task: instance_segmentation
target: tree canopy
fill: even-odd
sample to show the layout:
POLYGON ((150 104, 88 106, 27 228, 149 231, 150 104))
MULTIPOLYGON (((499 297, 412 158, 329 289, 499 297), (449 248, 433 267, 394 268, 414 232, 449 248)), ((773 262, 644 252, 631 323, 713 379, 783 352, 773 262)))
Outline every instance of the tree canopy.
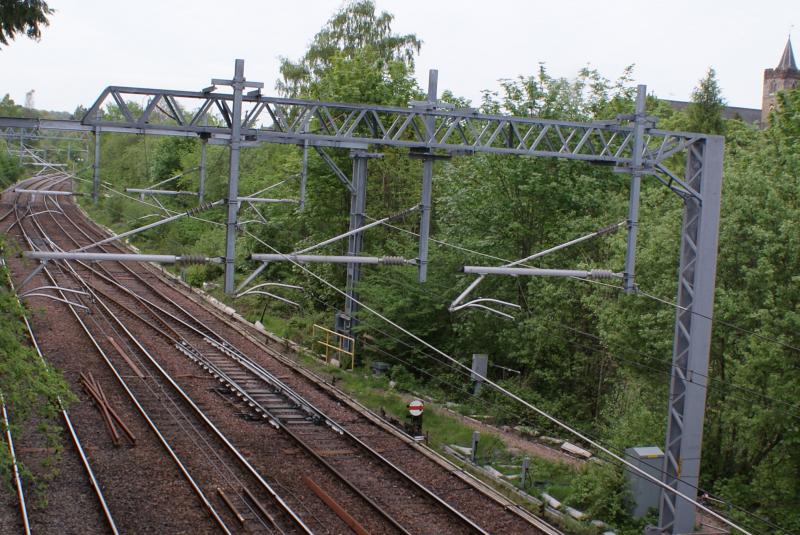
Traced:
POLYGON ((364 79, 363 88, 357 95, 337 95, 341 98, 358 98, 361 102, 373 95, 368 89, 380 84, 381 79, 398 80, 413 72, 415 55, 419 53, 422 43, 414 34, 399 35, 392 32, 391 26, 394 16, 386 12, 376 13, 374 3, 370 0, 362 0, 349 3, 339 10, 314 37, 306 53, 296 63, 283 57, 280 69, 282 80, 278 82, 279 91, 291 97, 305 96, 317 98, 328 97, 332 88, 323 84, 333 70, 342 69, 352 71, 356 76, 372 72, 377 78, 364 79))
POLYGON ((10 40, 15 39, 16 35, 21 33, 32 39, 39 39, 41 35, 41 27, 49 25, 48 16, 54 12, 44 0, 3 0, 0 4, 0 44, 8 45, 10 40))
POLYGON ((701 79, 698 86, 693 90, 690 103, 687 109, 687 113, 690 131, 712 134, 724 134, 724 125, 722 114, 725 105, 714 68, 709 68, 705 77, 701 79))

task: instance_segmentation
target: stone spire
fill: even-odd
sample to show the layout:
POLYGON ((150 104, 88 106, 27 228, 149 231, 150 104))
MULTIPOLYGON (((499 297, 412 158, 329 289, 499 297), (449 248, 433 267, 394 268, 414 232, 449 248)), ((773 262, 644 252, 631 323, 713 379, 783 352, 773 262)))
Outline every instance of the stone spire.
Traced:
POLYGON ((790 37, 787 42, 781 58, 776 70, 783 70, 798 71, 797 66, 795 60, 791 43, 790 37))
POLYGON ((769 123, 769 115, 776 105, 777 93, 797 88, 800 84, 800 72, 795 61, 790 39, 789 37, 779 63, 777 67, 773 69, 765 69, 762 96, 762 113, 761 126, 766 127, 769 123))

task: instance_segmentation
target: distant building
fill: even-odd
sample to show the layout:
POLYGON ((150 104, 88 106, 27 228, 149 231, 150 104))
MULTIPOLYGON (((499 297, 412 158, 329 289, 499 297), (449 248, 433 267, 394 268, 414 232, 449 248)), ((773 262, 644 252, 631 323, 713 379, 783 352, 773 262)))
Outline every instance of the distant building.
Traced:
POLYGON ((765 69, 762 96, 761 125, 765 126, 768 122, 769 113, 774 109, 776 101, 776 93, 780 91, 793 89, 797 87, 800 80, 800 70, 798 70, 795 60, 790 40, 789 38, 777 67, 773 69, 765 69))
MULTIPOLYGON (((748 124, 753 124, 762 128, 768 124, 769 113, 774 109, 776 101, 776 94, 780 91, 793 89, 800 85, 800 72, 796 64, 790 39, 788 39, 777 67, 765 69, 762 94, 762 108, 758 109, 728 106, 723 109, 722 116, 727 119, 739 119, 748 124)), ((690 103, 684 101, 662 100, 677 110, 684 110, 690 103)))

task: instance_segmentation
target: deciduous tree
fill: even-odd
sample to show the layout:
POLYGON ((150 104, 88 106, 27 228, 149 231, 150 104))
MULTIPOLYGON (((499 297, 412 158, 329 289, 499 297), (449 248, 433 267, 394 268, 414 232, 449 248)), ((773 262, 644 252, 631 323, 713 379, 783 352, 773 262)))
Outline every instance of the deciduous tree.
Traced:
POLYGON ((10 40, 15 39, 16 34, 23 33, 30 38, 39 40, 41 33, 41 27, 49 25, 48 16, 54 12, 44 0, 3 0, 0 4, 0 43, 7 46, 10 40))

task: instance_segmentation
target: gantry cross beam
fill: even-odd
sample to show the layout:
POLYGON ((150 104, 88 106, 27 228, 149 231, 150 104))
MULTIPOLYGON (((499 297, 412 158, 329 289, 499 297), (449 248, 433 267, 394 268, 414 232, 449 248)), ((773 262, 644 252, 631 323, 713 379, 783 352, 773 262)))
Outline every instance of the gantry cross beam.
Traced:
POLYGON ((0 126, 0 139, 5 140, 8 153, 18 158, 21 164, 36 165, 42 160, 48 160, 53 153, 61 155, 59 159, 69 161, 76 156, 88 157, 88 137, 86 132, 82 131, 72 132, 57 132, 50 130, 42 130, 29 126, 23 127, 0 126), (31 142, 40 145, 32 145, 31 142), (40 146, 43 142, 45 146, 40 146))
MULTIPOLYGON (((336 167, 340 180, 351 186, 351 232, 364 211, 360 185, 366 183, 368 150, 372 147, 400 147, 423 159, 422 214, 429 214, 432 159, 443 155, 485 153, 570 159, 612 165, 618 171, 632 174, 624 284, 627 291, 635 291, 634 267, 640 179, 646 176, 655 177, 684 201, 684 223, 682 227, 676 325, 663 482, 689 496, 696 496, 705 402, 701 379, 707 374, 713 306, 723 148, 722 137, 654 129, 654 120, 644 114, 644 86, 640 86, 636 112, 613 121, 586 123, 480 113, 471 109, 451 109, 436 100, 436 76, 430 77, 428 99, 409 108, 268 97, 261 94, 261 85, 244 79, 243 60, 237 60, 233 80, 216 80, 202 92, 113 86, 106 88, 81 121, 0 118, 0 127, 93 132, 98 142, 101 132, 112 132, 199 137, 209 143, 231 146, 231 175, 229 179, 225 291, 233 293, 235 231, 238 223, 238 161, 240 148, 268 142, 315 148, 325 160, 324 146, 353 149, 354 177, 350 180, 336 167), (678 160, 686 171, 676 171, 669 167, 678 160), (230 85, 232 92, 219 92, 217 85, 230 85)), ((659 532, 688 534, 694 530, 694 505, 666 491, 662 496, 659 532)), ((420 239, 420 280, 424 280, 428 236, 420 239)), ((361 239, 353 239, 349 255, 358 255, 361 239)), ((348 278, 348 296, 352 298, 355 275, 352 286, 348 278)), ((95 171, 95 198, 100 181, 95 171)), ((358 273, 355 261, 347 273, 358 273)))
MULTIPOLYGON (((243 114, 238 123, 244 140, 299 144, 306 140, 313 146, 339 146, 358 149, 373 145, 435 150, 456 154, 475 153, 492 153, 566 158, 625 166, 633 163, 634 126, 624 124, 626 120, 586 123, 486 114, 470 109, 440 109, 434 101, 427 107, 416 106, 412 108, 316 101, 271 97, 254 94, 242 96, 243 114)), ((81 121, 83 125, 99 126, 103 129, 198 134, 204 133, 217 138, 228 139, 235 122, 232 106, 235 95, 215 92, 194 92, 112 86, 106 88, 81 121), (143 108, 134 108, 128 103, 134 100, 148 102, 143 108)), ((652 172, 660 171, 657 166, 704 136, 697 134, 648 129, 644 142, 643 165, 652 172)))

